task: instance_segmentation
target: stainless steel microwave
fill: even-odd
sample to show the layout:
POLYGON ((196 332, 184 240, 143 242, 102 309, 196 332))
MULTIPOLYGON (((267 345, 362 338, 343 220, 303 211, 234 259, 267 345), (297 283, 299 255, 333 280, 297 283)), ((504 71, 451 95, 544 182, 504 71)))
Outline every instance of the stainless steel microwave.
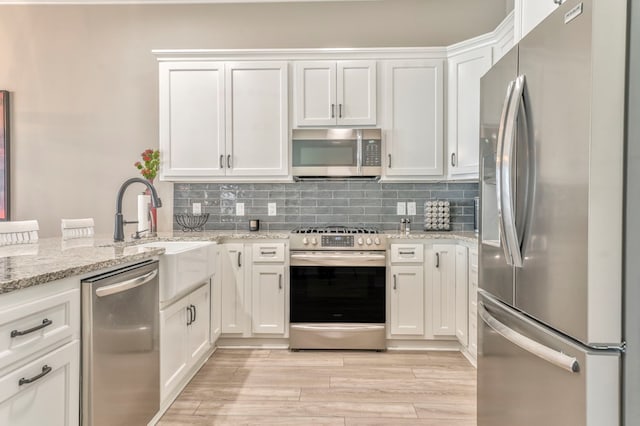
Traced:
POLYGON ((294 177, 376 177, 381 175, 382 137, 381 129, 353 129, 340 128, 336 129, 294 129, 292 133, 292 173, 294 177))

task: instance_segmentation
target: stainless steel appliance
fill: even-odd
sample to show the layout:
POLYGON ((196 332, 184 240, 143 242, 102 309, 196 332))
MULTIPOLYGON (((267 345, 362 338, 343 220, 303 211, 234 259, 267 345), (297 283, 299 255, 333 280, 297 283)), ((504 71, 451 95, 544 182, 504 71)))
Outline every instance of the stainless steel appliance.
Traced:
MULTIPOLYGON (((478 426, 589 425, 618 425, 622 417, 621 392, 625 385, 624 370, 636 361, 625 354, 623 315, 623 198, 626 10, 627 1, 604 2, 567 0, 496 64, 481 80, 480 178, 481 196, 479 292, 478 426)), ((626 424, 637 424, 638 416, 626 424)))
POLYGON ((385 317, 386 238, 374 228, 335 226, 298 228, 294 230, 290 240, 290 349, 359 349, 384 350, 386 346, 385 317))
POLYGON ((338 128, 334 129, 293 129, 292 134, 292 173, 294 177, 379 177, 381 173, 382 133, 380 129, 359 129, 338 128))
POLYGON ((82 424, 87 426, 146 425, 159 410, 160 400, 159 337, 159 296, 158 261, 147 261, 83 280, 82 287, 82 424))

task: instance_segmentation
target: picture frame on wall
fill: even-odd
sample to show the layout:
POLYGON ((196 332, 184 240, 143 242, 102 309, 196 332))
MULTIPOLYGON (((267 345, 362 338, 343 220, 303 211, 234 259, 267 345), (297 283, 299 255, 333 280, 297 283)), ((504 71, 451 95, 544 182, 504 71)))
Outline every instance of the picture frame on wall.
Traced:
POLYGON ((0 221, 7 221, 10 219, 9 192, 9 174, 10 120, 10 95, 8 91, 4 90, 0 90, 0 221))

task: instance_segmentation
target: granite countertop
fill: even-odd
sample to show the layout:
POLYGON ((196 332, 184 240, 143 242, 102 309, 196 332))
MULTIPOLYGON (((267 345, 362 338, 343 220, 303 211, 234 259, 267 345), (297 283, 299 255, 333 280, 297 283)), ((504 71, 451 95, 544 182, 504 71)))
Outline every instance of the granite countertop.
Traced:
MULTIPOLYGON (((92 238, 69 240, 64 241, 60 238, 45 238, 34 244, 0 246, 0 295, 21 289, 72 276, 81 275, 131 262, 145 260, 165 253, 163 248, 140 247, 141 244, 160 240, 167 241, 183 241, 202 240, 220 243, 231 240, 289 239, 290 231, 219 231, 187 232, 175 231, 159 233, 156 238, 146 238, 116 244, 110 236, 105 235, 92 238)), ((389 239, 454 239, 473 243, 477 241, 477 234, 470 232, 444 232, 440 233, 413 231, 409 236, 390 231, 382 231, 389 239)))

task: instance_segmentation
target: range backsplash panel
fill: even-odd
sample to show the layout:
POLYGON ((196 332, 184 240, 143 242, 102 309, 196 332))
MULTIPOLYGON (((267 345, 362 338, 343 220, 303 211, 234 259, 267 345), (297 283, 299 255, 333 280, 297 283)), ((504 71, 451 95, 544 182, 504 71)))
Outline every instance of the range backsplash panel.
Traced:
MULTIPOLYGON (((193 203, 202 203, 202 213, 210 213, 209 220, 205 226, 205 230, 249 230, 249 219, 260 219, 260 230, 289 230, 302 225, 323 224, 361 224, 375 226, 384 230, 398 230, 402 216, 411 218, 411 230, 424 230, 424 205, 426 201, 438 199, 447 200, 451 203, 451 231, 472 231, 474 222, 474 197, 478 196, 478 183, 386 183, 347 181, 333 182, 253 183, 174 183, 174 213, 191 213, 193 203), (416 202, 416 215, 397 215, 397 202, 416 202), (245 216, 235 216, 235 205, 239 202, 244 203, 245 216), (267 205, 276 202, 277 212, 276 216, 268 216, 267 205)), ((179 225, 174 222, 173 229, 180 229, 179 225)))

